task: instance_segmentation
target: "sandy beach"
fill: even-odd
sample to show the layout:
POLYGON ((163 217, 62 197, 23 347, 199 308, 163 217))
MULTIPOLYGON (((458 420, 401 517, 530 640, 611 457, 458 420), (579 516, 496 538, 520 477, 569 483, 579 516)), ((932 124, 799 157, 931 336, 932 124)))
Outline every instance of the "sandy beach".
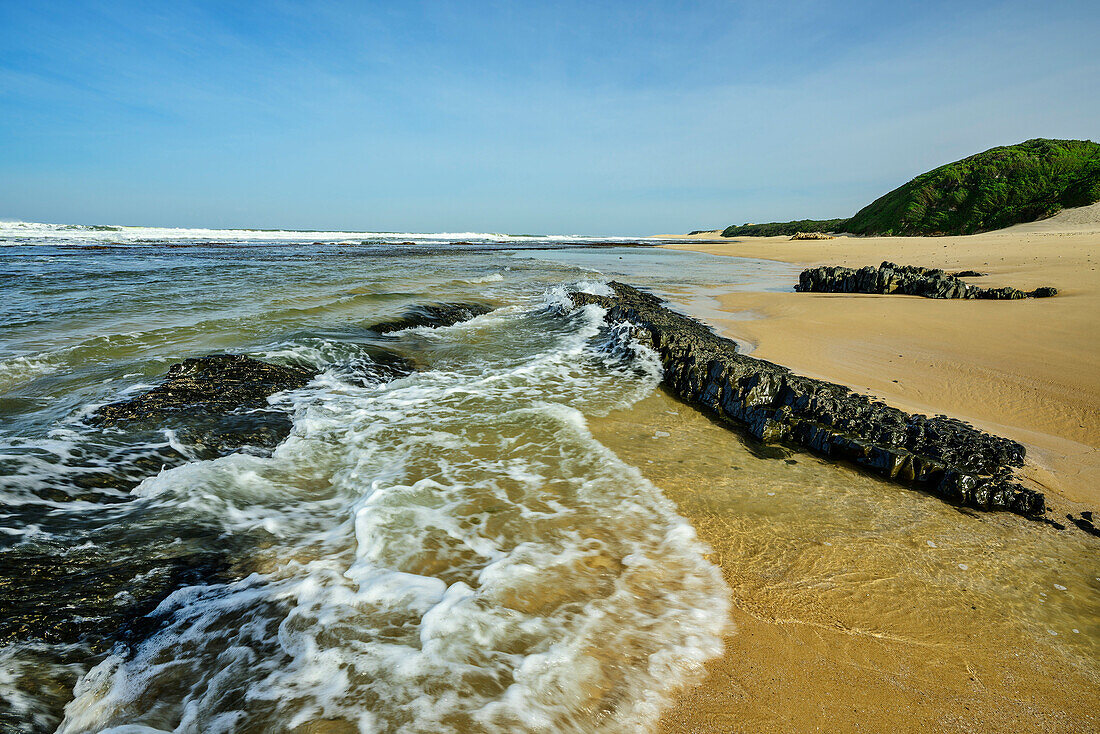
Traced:
POLYGON ((0 734, 991 734, 1100 734, 1100 98, 1095 92, 1100 2, 1036 8, 1030 3, 742 3, 256 3, 62 3, 5 3, 0 178, 0 734), (794 292, 798 289, 886 291, 937 297, 794 292))
MULTIPOLYGON (((665 732, 790 731, 1093 731, 1097 723, 1095 650, 1078 659, 1052 654, 1044 639, 1010 608, 1040 542, 1054 542, 1068 569, 1094 570, 1095 540, 1055 532, 1015 518, 989 517, 977 531, 975 550, 1003 547, 1002 531, 1015 538, 1007 544, 1027 550, 992 573, 1003 578, 1004 588, 974 605, 965 603, 973 581, 940 600, 910 555, 893 556, 885 527, 867 528, 862 551, 841 562, 831 541, 812 551, 803 546, 816 530, 783 531, 772 520, 750 529, 737 517, 736 480, 721 472, 690 479, 649 469, 712 548, 732 590, 735 632, 726 638, 726 655, 708 665, 705 683, 685 692, 661 722, 665 732)), ((1029 451, 1023 481, 1046 492, 1052 518, 1100 506, 1100 277, 1100 206, 1092 205, 1037 222, 975 236, 927 238, 844 237, 818 241, 792 241, 785 237, 714 241, 716 233, 694 234, 672 248, 801 264, 876 265, 883 261, 988 273, 969 281, 984 286, 1057 287, 1057 298, 1011 302, 930 300, 917 297, 793 293, 727 293, 713 307, 730 317, 709 319, 722 334, 753 344, 753 355, 782 364, 800 373, 844 384, 908 411, 949 414, 1024 443, 1029 451)), ((936 549, 944 544, 907 525, 896 543, 936 549)), ((1031 603, 1042 609, 1047 594, 1036 592, 1031 603)), ((846 482, 870 481, 852 471, 846 482)), ((709 423, 696 431, 724 430, 709 423)), ((1096 610, 1081 610, 1095 624, 1096 610)), ((956 515, 945 527, 966 523, 956 515)), ((821 473, 849 471, 834 465, 821 473)))
POLYGON ((803 374, 844 384, 912 412, 947 414, 1024 443, 1030 455, 1024 478, 1044 491, 1055 506, 1100 506, 1100 286, 1100 205, 1066 211, 1050 219, 979 235, 960 237, 840 237, 830 240, 792 241, 787 237, 749 238, 717 243, 707 233, 667 247, 724 255, 754 257, 807 265, 828 264, 858 267, 889 261, 958 271, 970 268, 988 275, 967 281, 988 287, 1007 286, 1029 289, 1049 284, 1059 289, 1059 297, 1015 302, 935 300, 904 296, 779 293, 737 293, 720 297, 717 308, 732 315, 713 324, 724 334, 755 345, 753 355, 776 362, 803 374), (759 318, 743 318, 746 311, 759 318))

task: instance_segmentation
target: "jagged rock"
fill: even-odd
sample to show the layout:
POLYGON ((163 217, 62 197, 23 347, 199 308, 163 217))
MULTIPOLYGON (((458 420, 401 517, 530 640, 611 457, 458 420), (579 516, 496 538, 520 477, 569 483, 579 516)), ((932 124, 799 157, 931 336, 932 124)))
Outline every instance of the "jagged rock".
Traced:
MULTIPOLYGON (((189 446, 194 458, 207 459, 225 455, 243 448, 265 450, 273 449, 288 436, 293 423, 285 411, 269 406, 267 399, 271 394, 304 387, 318 372, 310 367, 272 364, 241 355, 220 354, 188 359, 170 367, 163 383, 132 398, 100 407, 88 420, 92 425, 133 429, 173 429, 181 441, 189 446)), ((412 373, 416 368, 409 359, 377 346, 364 345, 364 357, 343 366, 343 377, 352 384, 365 385, 387 382, 412 373)), ((449 319, 454 312, 446 312, 449 319)))
POLYGON ((953 274, 954 277, 961 278, 984 277, 986 274, 973 270, 964 270, 953 274))
POLYGON ((574 292, 570 297, 577 307, 591 302, 607 309, 606 320, 609 324, 628 322, 636 339, 652 347, 662 358, 665 384, 681 398, 742 426, 761 441, 789 441, 830 457, 850 460, 880 475, 907 484, 915 484, 944 499, 976 509, 1011 511, 1028 516, 1044 512, 1044 495, 1024 488, 1014 481, 1013 467, 1022 466, 1025 450, 1020 443, 982 432, 963 422, 943 416, 911 415, 835 384, 800 376, 774 363, 738 354, 735 342, 716 335, 702 323, 666 308, 658 298, 621 283, 612 282, 613 297, 574 292))
POLYGON ((210 458, 230 453, 246 445, 270 450, 289 434, 292 422, 284 412, 269 409, 267 398, 274 393, 302 387, 317 373, 312 368, 271 364, 240 355, 220 354, 188 359, 170 367, 163 383, 130 399, 100 407, 89 420, 94 425, 177 429, 181 440, 193 445, 199 458, 210 458))
POLYGON ((103 425, 115 425, 123 422, 157 420, 169 414, 185 411, 192 412, 225 413, 241 407, 258 407, 264 405, 268 396, 280 391, 303 387, 317 372, 307 367, 275 365, 241 355, 218 354, 185 360, 170 367, 163 383, 131 399, 103 406, 94 413, 94 422, 103 425))
POLYGON ((171 592, 185 585, 208 583, 223 579, 228 566, 220 550, 170 555, 152 548, 136 549, 122 558, 88 545, 60 553, 55 549, 37 549, 20 545, 0 553, 0 643, 37 640, 54 644, 84 642, 96 650, 108 649, 113 641, 127 634, 171 592))
POLYGON ((365 328, 379 334, 384 334, 415 327, 433 327, 450 326, 486 313, 492 310, 489 306, 475 303, 441 303, 415 306, 396 319, 373 324, 365 328))
POLYGON ((1003 288, 976 289, 976 294, 968 297, 989 300, 1017 300, 1025 298, 1029 295, 1017 289, 1009 287, 1001 287, 1003 288))
POLYGON ((200 414, 181 417, 177 420, 166 419, 165 426, 173 428, 179 441, 188 447, 189 458, 206 460, 212 459, 242 450, 255 454, 266 455, 288 437, 293 427, 293 420, 286 412, 272 408, 222 414, 200 414))
POLYGON ((821 232, 797 232, 789 239, 794 240, 825 240, 836 239, 833 235, 826 234, 821 232))
POLYGON ((228 582, 245 574, 231 565, 226 541, 200 528, 168 527, 169 537, 134 536, 124 531, 125 539, 90 538, 63 548, 51 539, 20 543, 0 551, 0 645, 19 644, 23 665, 6 671, 8 692, 21 689, 33 693, 47 719, 32 727, 26 716, 0 695, 0 732, 54 731, 80 674, 110 653, 119 651, 118 644, 134 646, 150 636, 165 620, 155 612, 159 604, 180 587, 228 582))
POLYGON ((960 280, 960 276, 981 275, 973 271, 964 271, 957 275, 946 274, 942 269, 932 269, 915 266, 902 266, 886 261, 877 268, 869 266, 857 269, 835 266, 821 266, 804 270, 800 275, 795 290, 801 292, 890 294, 912 295, 938 299, 956 298, 967 299, 1017 300, 1027 297, 1047 297, 1057 294, 1056 288, 1043 287, 1029 293, 1010 287, 988 289, 970 285, 960 280))

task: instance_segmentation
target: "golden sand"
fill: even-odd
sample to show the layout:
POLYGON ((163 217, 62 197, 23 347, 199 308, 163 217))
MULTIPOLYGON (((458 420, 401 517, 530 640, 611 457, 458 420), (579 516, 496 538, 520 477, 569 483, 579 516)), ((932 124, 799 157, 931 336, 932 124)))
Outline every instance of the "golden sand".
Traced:
POLYGON ((1100 580, 1100 542, 1076 530, 1060 531, 1010 514, 963 512, 937 499, 806 453, 764 448, 662 392, 628 410, 588 421, 595 436, 662 488, 692 522, 731 588, 732 626, 725 640, 725 654, 707 664, 705 681, 683 693, 661 721, 661 732, 1087 732, 1100 730, 1100 580))
MULTIPOLYGON (((792 454, 795 465, 757 457, 734 433, 661 394, 625 414, 594 423, 596 435, 659 484, 712 547, 732 591, 734 625, 724 656, 709 663, 705 682, 685 692, 662 720, 662 732, 991 732, 1100 731, 1100 542, 1074 529, 1060 531, 1004 513, 971 513, 806 454, 792 454), (649 439, 656 429, 671 435, 658 451, 649 439)), ((756 356, 869 393, 905 410, 959 417, 1028 446, 1025 482, 1045 490, 1055 518, 1100 504, 1100 204, 1040 222, 975 236, 934 238, 852 238, 812 242, 763 237, 713 243, 716 232, 696 235, 670 247, 803 264, 876 265, 882 261, 989 273, 971 282, 985 286, 1057 287, 1057 298, 1021 301, 941 301, 913 297, 783 293, 729 293, 718 300, 730 319, 710 318, 721 333, 754 344, 756 356)))
POLYGON ((754 355, 786 366, 802 374, 845 384, 905 410, 959 417, 989 431, 1018 440, 1029 449, 1028 480, 1046 491, 1056 506, 1063 497, 1068 508, 1100 505, 1100 224, 1088 224, 1077 209, 1050 220, 974 236, 926 238, 844 237, 823 241, 792 241, 787 238, 747 238, 726 242, 687 241, 668 247, 805 264, 876 265, 884 260, 956 271, 971 269, 989 274, 969 281, 987 287, 1012 286, 1027 290, 1048 284, 1060 289, 1057 298, 999 301, 936 300, 905 296, 779 293, 731 293, 718 299, 729 313, 750 311, 764 318, 715 320, 721 333, 755 344, 754 355))

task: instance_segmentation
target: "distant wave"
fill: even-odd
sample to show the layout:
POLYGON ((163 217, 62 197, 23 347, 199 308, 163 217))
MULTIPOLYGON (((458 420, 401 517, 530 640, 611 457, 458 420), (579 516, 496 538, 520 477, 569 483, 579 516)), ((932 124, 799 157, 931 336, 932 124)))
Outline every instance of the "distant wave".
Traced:
POLYGON ((111 225, 58 224, 16 221, 0 221, 0 242, 9 244, 33 241, 85 242, 130 244, 162 241, 309 242, 319 241, 334 242, 369 240, 384 242, 395 241, 433 242, 444 241, 500 242, 525 242, 620 241, 638 239, 623 237, 596 237, 572 234, 556 235, 519 235, 473 232, 443 232, 437 233, 300 230, 179 228, 111 225))
POLYGON ((23 233, 56 232, 93 232, 97 231, 108 232, 122 231, 124 228, 120 226, 108 225, 51 224, 19 221, 0 221, 0 231, 9 231, 23 233))

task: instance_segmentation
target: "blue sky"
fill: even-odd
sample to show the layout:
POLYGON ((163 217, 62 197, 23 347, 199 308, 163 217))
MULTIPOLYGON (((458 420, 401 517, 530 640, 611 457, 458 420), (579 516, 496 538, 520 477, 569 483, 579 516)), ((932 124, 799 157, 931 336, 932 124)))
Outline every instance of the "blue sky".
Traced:
POLYGON ((36 221, 191 226, 614 234, 648 234, 779 219, 844 216, 922 171, 973 152, 1034 137, 1100 138, 1100 2, 644 2, 23 2, 0 0, 0 218, 36 221))

